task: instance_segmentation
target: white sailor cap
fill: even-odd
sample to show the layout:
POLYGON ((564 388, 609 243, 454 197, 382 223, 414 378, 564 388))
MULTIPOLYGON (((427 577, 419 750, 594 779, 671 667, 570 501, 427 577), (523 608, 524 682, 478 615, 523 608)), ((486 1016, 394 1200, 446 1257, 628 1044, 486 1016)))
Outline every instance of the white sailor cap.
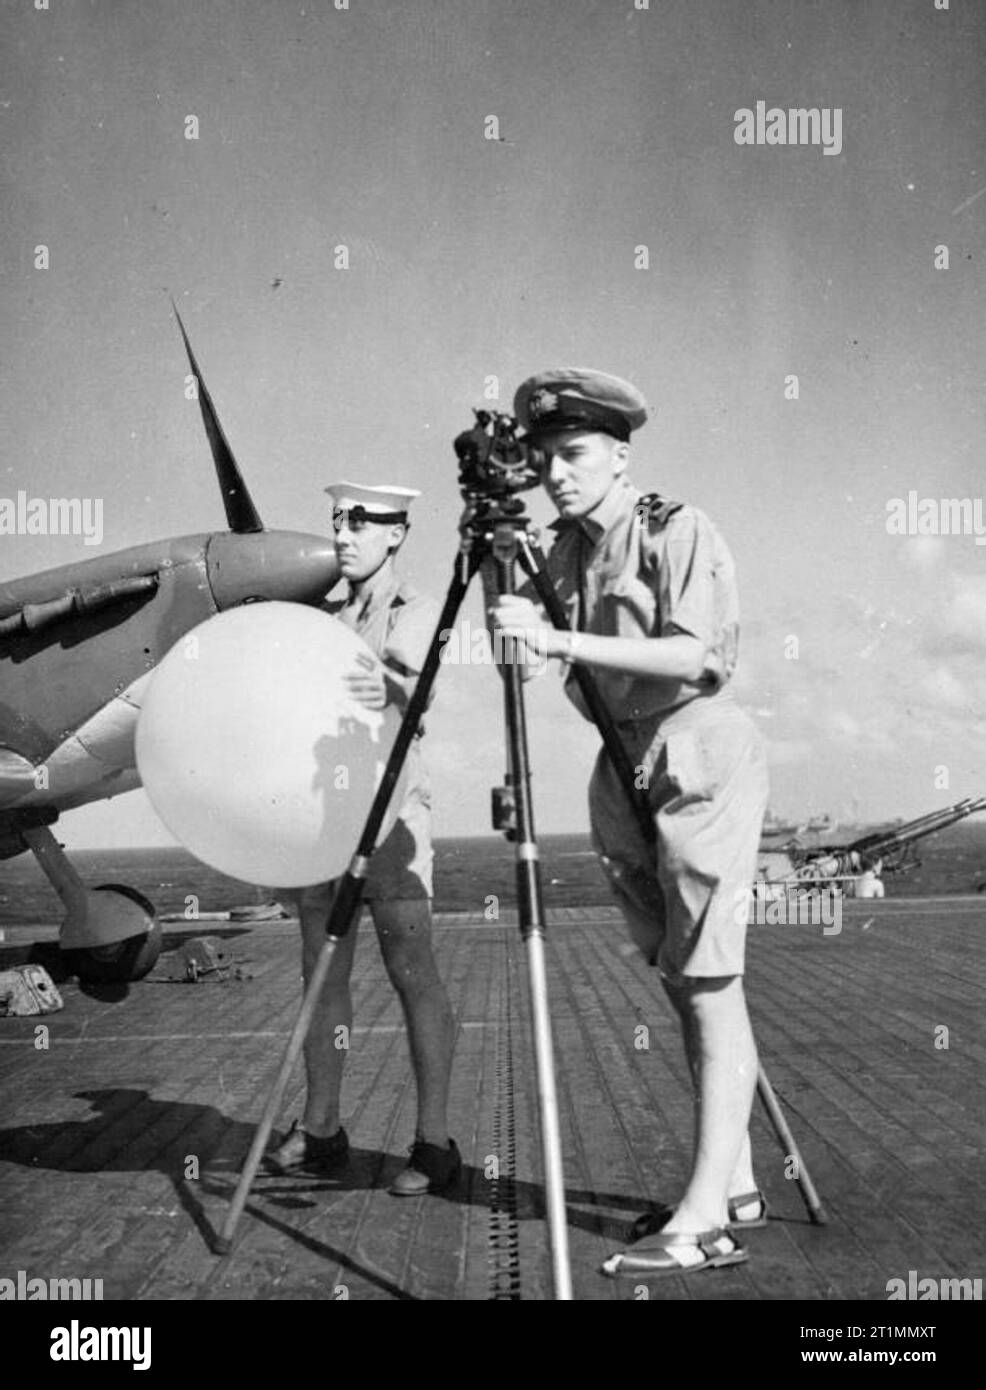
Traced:
POLYGON ((379 486, 368 486, 342 481, 324 489, 333 500, 334 514, 347 511, 354 520, 367 519, 384 524, 406 522, 410 503, 421 494, 419 490, 391 485, 379 486))

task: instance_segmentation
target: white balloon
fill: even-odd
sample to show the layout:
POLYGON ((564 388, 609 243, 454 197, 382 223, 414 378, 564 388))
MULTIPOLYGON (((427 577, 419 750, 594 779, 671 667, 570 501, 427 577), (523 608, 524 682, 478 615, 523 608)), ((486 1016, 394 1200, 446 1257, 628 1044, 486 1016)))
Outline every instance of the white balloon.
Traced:
MULTIPOLYGON (((394 706, 372 711, 349 694, 342 679, 370 649, 352 630, 321 610, 285 601, 248 604, 213 617, 184 635, 159 664, 143 702, 136 733, 136 760, 141 779, 157 814, 175 837, 203 862, 234 878, 271 887, 301 887, 340 876, 351 860, 401 720, 394 706)), ((404 795, 405 776, 402 772, 378 840, 381 844, 396 820, 404 795)))

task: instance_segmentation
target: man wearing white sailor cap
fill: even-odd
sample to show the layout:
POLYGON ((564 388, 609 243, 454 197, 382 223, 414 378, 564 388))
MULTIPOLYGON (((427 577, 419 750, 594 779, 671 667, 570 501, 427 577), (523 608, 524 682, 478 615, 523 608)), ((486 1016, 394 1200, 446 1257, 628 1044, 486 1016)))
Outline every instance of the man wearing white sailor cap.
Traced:
MULTIPOLYGON (((434 960, 431 938, 432 852, 430 829, 430 792, 420 750, 423 728, 413 740, 407 759, 406 791, 395 826, 371 858, 364 895, 375 925, 385 965, 402 1004, 417 1085, 418 1121, 409 1166, 398 1175, 390 1189, 396 1196, 448 1190, 458 1180, 462 1161, 447 1129, 447 1103, 454 1038, 453 1012, 434 960)), ((417 682, 440 611, 436 603, 410 588, 395 571, 395 558, 409 530, 408 507, 420 492, 394 485, 370 486, 343 481, 325 489, 333 501, 332 521, 341 573, 347 584, 347 596, 323 604, 324 609, 358 633, 377 658, 347 680, 353 693, 372 709, 393 703, 402 713, 417 682)), ((280 1147, 268 1156, 268 1164, 278 1172, 333 1171, 346 1165, 349 1139, 340 1123, 340 1092, 346 1050, 337 1048, 340 1026, 352 1030, 352 1004, 349 985, 359 923, 337 945, 327 980, 305 1042, 307 1093, 305 1110, 280 1147)), ((323 944, 335 883, 327 883, 302 890, 298 895, 306 984, 323 944)))
MULTIPOLYGON (((681 1197, 633 1223, 633 1243, 604 1262, 604 1272, 633 1277, 682 1274, 741 1262, 747 1258, 736 1232, 766 1225, 766 1204, 754 1181, 747 1128, 757 1072, 757 1055, 743 993, 746 910, 767 796, 766 759, 756 727, 732 699, 728 684, 738 658, 738 605, 733 560, 717 528, 699 509, 640 491, 627 478, 631 433, 647 421, 647 402, 634 384, 595 369, 560 367, 531 376, 517 389, 513 410, 542 458, 542 481, 560 514, 546 568, 569 617, 570 632, 547 627, 529 585, 518 594, 494 597, 490 617, 503 632, 527 647, 532 666, 551 656, 590 667, 648 799, 654 835, 645 837, 609 757, 601 749, 589 785, 592 839, 637 946, 661 972, 662 984, 678 1014, 697 1096, 692 1169, 681 1197)), ((580 691, 569 669, 565 693, 588 718, 580 691)))

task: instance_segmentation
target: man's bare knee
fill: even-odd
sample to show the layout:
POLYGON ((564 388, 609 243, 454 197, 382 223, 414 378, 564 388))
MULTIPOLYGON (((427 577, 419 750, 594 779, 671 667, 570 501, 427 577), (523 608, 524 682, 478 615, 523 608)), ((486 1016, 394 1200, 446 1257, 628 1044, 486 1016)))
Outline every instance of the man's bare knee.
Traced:
MULTIPOLYGON (((356 927, 354 926, 347 935, 338 942, 334 948, 326 978, 325 993, 334 988, 346 988, 351 975, 355 946, 356 927)), ((326 938, 323 931, 313 931, 304 934, 302 942, 302 977, 306 987, 312 978, 324 948, 326 938)))
POLYGON ((381 935, 381 950, 389 978, 399 992, 407 994, 419 993, 435 985, 439 978, 430 944, 426 937, 415 940, 406 936, 381 935))

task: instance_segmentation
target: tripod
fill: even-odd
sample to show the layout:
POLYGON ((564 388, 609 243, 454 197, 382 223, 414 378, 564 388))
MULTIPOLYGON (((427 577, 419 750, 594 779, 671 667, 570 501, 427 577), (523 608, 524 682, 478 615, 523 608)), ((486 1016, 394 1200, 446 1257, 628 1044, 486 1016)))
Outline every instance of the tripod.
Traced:
MULTIPOLYGON (((494 562, 498 593, 514 594, 517 561, 531 579, 555 627, 567 629, 564 611, 545 572, 543 555, 532 541, 532 524, 519 497, 470 495, 460 526, 461 542, 447 593, 431 643, 353 857, 338 886, 326 927, 327 934, 220 1234, 213 1244, 217 1254, 228 1253, 328 974, 335 948, 352 926, 360 906, 370 859, 411 743, 428 703, 441 659, 443 635, 451 632, 471 580, 487 558, 494 562)), ((521 665, 510 661, 502 667, 509 768, 511 772, 519 925, 527 952, 545 1190, 555 1300, 572 1300, 572 1293, 552 1039, 545 970, 545 925, 538 848, 535 839, 521 665)), ((574 672, 608 751, 650 840, 654 833, 649 811, 634 787, 634 769, 589 672, 576 666, 574 672)), ((820 1203, 771 1088, 761 1068, 757 1086, 785 1153, 797 1161, 798 1180, 813 1221, 824 1220, 820 1203)))

